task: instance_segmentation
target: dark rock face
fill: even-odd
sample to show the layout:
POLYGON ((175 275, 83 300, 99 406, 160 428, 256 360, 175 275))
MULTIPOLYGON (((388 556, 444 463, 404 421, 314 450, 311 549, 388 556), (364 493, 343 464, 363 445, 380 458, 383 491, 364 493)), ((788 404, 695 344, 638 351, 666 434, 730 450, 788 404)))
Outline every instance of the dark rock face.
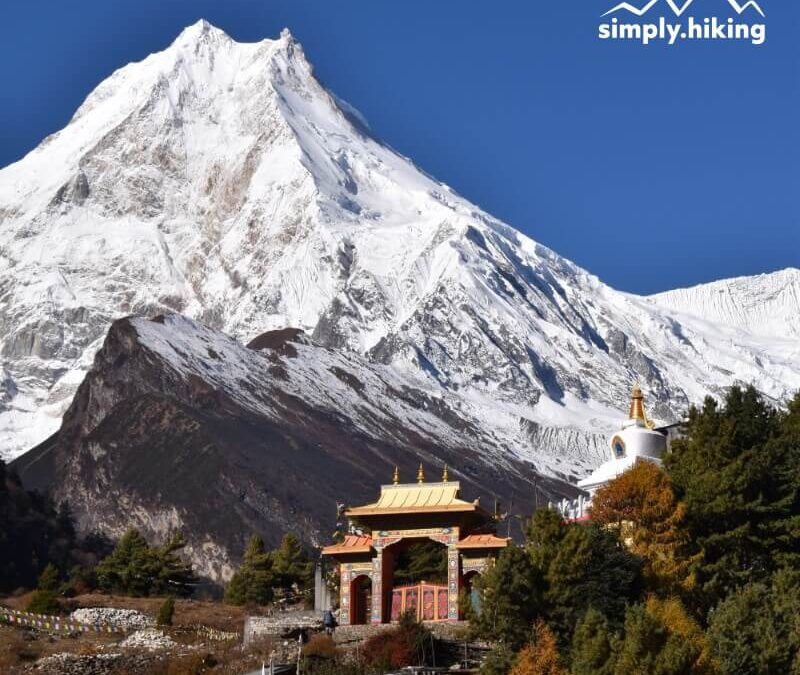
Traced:
MULTIPOLYGON (((421 460, 432 479, 446 462, 468 498, 483 497, 488 508, 496 497, 522 514, 531 512, 534 466, 515 459, 463 411, 356 355, 314 345, 299 331, 288 329, 261 335, 247 346, 175 314, 154 318, 116 320, 65 416, 59 432, 14 462, 26 485, 52 491, 57 499, 68 499, 82 527, 119 535, 129 526, 137 526, 149 537, 157 540, 180 528, 189 542, 187 552, 202 573, 217 580, 227 578, 250 533, 257 532, 273 545, 290 529, 312 545, 325 543, 334 524, 337 500, 357 503, 372 500, 397 464, 403 477, 412 478, 421 460)), ((575 492, 567 483, 538 478, 538 487, 557 497, 575 492)))

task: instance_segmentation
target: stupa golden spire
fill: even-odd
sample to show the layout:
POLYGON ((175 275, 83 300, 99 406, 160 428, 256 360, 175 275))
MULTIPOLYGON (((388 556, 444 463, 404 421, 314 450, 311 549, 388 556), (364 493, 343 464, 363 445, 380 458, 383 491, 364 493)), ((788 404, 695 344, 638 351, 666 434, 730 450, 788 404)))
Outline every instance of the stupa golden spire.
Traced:
POLYGON ((399 474, 399 470, 398 466, 394 466, 393 479, 393 484, 399 484, 400 480, 399 474))
POLYGON ((634 386, 629 407, 629 420, 640 421, 643 426, 652 429, 654 425, 647 417, 644 405, 642 391, 638 384, 634 386))
POLYGON ((417 482, 419 483, 423 483, 425 482, 425 478, 423 465, 424 464, 420 463, 417 475, 417 482))
POLYGON ((629 420, 639 420, 645 422, 646 418, 643 401, 643 396, 639 386, 635 385, 633 389, 629 410, 629 420))

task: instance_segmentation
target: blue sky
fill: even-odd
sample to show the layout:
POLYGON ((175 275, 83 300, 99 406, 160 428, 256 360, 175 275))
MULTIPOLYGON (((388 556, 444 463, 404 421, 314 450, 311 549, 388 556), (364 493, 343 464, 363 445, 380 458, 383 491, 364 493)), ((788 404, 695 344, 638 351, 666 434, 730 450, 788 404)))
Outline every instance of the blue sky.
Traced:
MULTIPOLYGON (((613 4, 610 0, 428 1, 330 0, 137 0, 53 2, 15 1, 0 8, 0 166, 13 162, 64 125, 86 95, 115 68, 167 46, 185 26, 203 17, 243 42, 274 36, 286 25, 302 43, 322 82, 364 112, 377 134, 428 171, 482 207, 583 266, 617 288, 644 293, 721 278, 800 265, 800 50, 797 45, 800 4, 793 0, 760 0, 768 18, 765 45, 715 42, 684 43, 672 47, 597 40, 598 17, 613 4)), ((696 0, 691 12, 731 16, 726 0, 696 0)))

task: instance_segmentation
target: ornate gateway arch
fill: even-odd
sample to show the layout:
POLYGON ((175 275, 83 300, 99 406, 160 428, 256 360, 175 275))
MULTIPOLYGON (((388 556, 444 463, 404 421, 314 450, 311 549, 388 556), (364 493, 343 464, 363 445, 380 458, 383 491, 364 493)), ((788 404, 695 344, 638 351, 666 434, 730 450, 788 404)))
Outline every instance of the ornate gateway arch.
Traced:
POLYGON ((465 577, 483 572, 509 540, 496 536, 494 517, 480 506, 477 499, 471 502, 461 499, 459 481, 449 481, 446 467, 441 482, 426 484, 421 464, 416 483, 401 484, 396 468, 393 484, 381 486, 380 496, 376 502, 347 510, 346 515, 354 529, 362 533, 346 535, 342 542, 324 548, 322 554, 333 558, 339 563, 340 585, 340 624, 364 622, 366 614, 363 605, 367 598, 364 577, 368 576, 371 583, 368 599, 371 605, 369 616, 370 623, 383 623, 397 619, 403 611, 415 611, 419 619, 433 621, 454 621, 459 619, 459 593, 465 583, 465 577), (432 540, 447 547, 447 585, 438 585, 425 582, 393 589, 393 579, 395 551, 408 540, 432 540))

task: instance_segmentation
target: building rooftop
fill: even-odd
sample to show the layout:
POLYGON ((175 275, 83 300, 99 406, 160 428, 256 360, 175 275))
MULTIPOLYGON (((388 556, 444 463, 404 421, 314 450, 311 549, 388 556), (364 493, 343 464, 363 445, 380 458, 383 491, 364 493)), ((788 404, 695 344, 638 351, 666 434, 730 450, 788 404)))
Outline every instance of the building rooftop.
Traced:
POLYGON ((462 539, 457 543, 456 548, 461 549, 494 549, 506 547, 510 545, 511 539, 498 536, 492 533, 477 533, 468 535, 462 539))
POLYGON ((480 509, 477 498, 473 503, 460 499, 460 484, 457 480, 437 483, 396 484, 382 485, 380 496, 376 502, 362 506, 349 509, 345 514, 350 517, 412 513, 459 512, 474 512, 480 509))
POLYGON ((372 540, 371 536, 365 535, 346 535, 343 541, 323 548, 322 553, 326 555, 347 554, 370 553, 372 549, 372 540))

